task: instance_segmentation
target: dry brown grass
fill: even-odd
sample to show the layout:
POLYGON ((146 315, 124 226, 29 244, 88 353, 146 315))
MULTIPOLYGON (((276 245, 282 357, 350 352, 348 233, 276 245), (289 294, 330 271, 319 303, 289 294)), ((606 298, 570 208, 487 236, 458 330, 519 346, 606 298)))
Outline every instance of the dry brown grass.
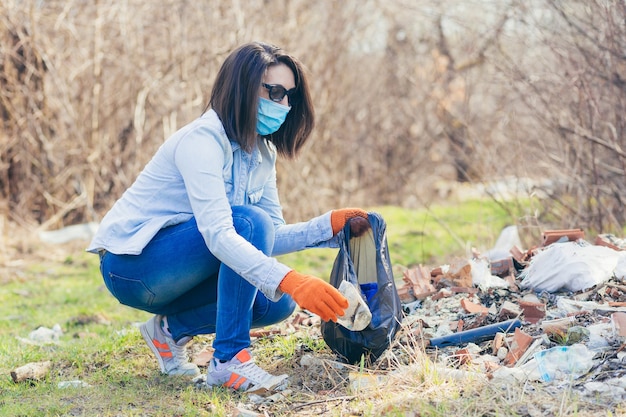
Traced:
POLYGON ((46 229, 86 221, 97 221, 132 181, 164 138, 202 112, 215 73, 227 53, 240 43, 255 39, 277 43, 301 58, 310 69, 318 118, 314 139, 298 161, 280 163, 279 178, 287 219, 296 221, 342 205, 428 205, 435 196, 432 185, 439 179, 480 181, 505 175, 553 179, 552 200, 539 214, 564 227, 591 227, 600 231, 620 230, 624 223, 624 111, 626 99, 624 76, 625 5, 621 1, 561 2, 537 0, 530 3, 473 1, 469 2, 385 1, 346 2, 293 0, 237 1, 88 2, 51 0, 46 2, 8 0, 0 3, 0 218, 28 227, 46 229))

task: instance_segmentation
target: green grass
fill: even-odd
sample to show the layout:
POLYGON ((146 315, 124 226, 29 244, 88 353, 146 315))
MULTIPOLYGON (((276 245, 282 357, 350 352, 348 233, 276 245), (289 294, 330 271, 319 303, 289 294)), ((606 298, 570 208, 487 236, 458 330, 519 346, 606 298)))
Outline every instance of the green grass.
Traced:
MULTIPOLYGON (((78 250, 59 262, 42 262, 7 271, 0 282, 0 416, 231 416, 238 403, 247 401, 245 396, 222 389, 197 390, 186 379, 161 376, 155 361, 135 326, 148 318, 150 314, 121 306, 109 293, 103 284, 98 270, 97 257, 78 250), (43 380, 33 382, 14 383, 10 375, 11 370, 28 363, 48 360, 52 362, 51 370, 43 380), (58 323, 64 331, 57 343, 40 345, 26 343, 29 333, 41 326, 51 328, 58 323), (58 388, 59 382, 78 380, 87 383, 90 387, 58 388)), ((486 202, 470 202, 457 207, 434 207, 429 210, 407 210, 391 207, 369 209, 381 213, 387 222, 389 249, 397 280, 401 278, 403 269, 420 263, 434 265, 444 262, 451 256, 465 256, 469 247, 474 246, 481 250, 489 249, 503 227, 511 223, 511 219, 499 206, 486 202)), ((283 365, 281 371, 289 372, 289 365, 297 363, 297 352, 307 351, 314 355, 328 353, 317 328, 309 328, 307 332, 299 331, 291 334, 261 339, 254 344, 258 361, 270 366, 277 357, 283 365)), ((319 249, 283 256, 280 260, 302 272, 328 278, 336 251, 319 249)), ((372 401, 358 397, 348 406, 362 409, 362 415, 379 415, 383 409, 390 415, 402 415, 403 406, 392 403, 385 407, 386 396, 382 395, 375 405, 372 401)), ((444 397, 436 402, 418 403, 428 411, 422 415, 443 415, 451 409, 444 397)), ((270 415, 291 415, 289 411, 278 406, 270 415)), ((309 398, 313 393, 294 393, 299 398, 309 398)), ((210 344, 210 338, 200 339, 200 343, 210 344)), ((450 396, 450 401, 459 401, 456 394, 450 396)))
MULTIPOLYGON (((387 223, 387 237, 390 256, 396 280, 402 278, 402 271, 419 264, 435 266, 448 261, 451 257, 468 255, 470 249, 474 247, 480 251, 485 251, 492 248, 501 231, 504 227, 515 223, 515 219, 499 205, 489 201, 470 201, 457 206, 441 206, 418 210, 409 210, 389 206, 368 208, 368 210, 380 213, 387 223)), ((336 253, 335 249, 316 249, 282 256, 279 260, 298 270, 324 278, 328 278, 336 253)))

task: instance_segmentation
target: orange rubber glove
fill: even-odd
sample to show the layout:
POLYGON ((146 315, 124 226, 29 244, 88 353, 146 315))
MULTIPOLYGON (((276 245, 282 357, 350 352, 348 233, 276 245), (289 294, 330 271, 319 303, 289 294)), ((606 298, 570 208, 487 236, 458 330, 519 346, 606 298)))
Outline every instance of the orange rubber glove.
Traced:
POLYGON ((292 296, 294 300, 300 307, 320 316, 322 320, 337 322, 337 316, 343 316, 349 304, 346 298, 335 288, 321 279, 310 275, 304 275, 292 270, 283 279, 279 286, 280 290, 292 296))
POLYGON ((346 208, 342 209, 334 210, 331 213, 331 224, 334 236, 343 229, 347 221, 354 218, 359 218, 358 221, 354 222, 356 224, 351 224, 351 230, 353 234, 358 237, 369 227, 368 215, 367 212, 359 208, 346 208), (365 219, 364 223, 361 219, 365 219))

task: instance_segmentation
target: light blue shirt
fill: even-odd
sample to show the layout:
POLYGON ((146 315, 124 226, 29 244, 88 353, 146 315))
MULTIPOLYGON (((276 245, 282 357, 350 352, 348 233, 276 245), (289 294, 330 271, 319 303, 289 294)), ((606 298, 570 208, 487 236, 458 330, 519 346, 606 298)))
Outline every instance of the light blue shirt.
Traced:
POLYGON ((315 247, 338 247, 333 236, 329 212, 305 222, 285 225, 276 185, 276 150, 273 144, 259 137, 257 146, 248 154, 235 142, 229 140, 217 115, 212 109, 182 128, 166 140, 133 183, 105 216, 87 250, 94 253, 102 249, 115 254, 139 254, 160 229, 195 218, 199 229, 211 253, 259 289, 271 300, 277 300, 281 295, 278 285, 291 268, 264 254, 235 232, 233 225, 231 206, 242 205, 255 205, 267 212, 275 225, 275 240, 273 256, 315 247))

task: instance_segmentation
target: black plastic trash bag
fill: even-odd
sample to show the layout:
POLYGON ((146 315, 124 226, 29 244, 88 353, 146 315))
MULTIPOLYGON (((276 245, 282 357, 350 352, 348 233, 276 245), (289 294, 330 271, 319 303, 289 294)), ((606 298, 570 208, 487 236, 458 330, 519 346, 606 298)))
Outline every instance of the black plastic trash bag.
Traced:
POLYGON ((339 233, 340 247, 331 272, 330 284, 337 288, 346 280, 357 285, 372 314, 372 319, 369 325, 361 331, 352 331, 337 323, 321 321, 321 331, 324 341, 342 361, 353 364, 359 363, 363 357, 365 363, 370 364, 376 361, 391 344, 400 326, 403 313, 393 277, 386 235, 386 225, 382 217, 377 213, 368 213, 371 230, 359 237, 350 237, 350 222, 339 233))

